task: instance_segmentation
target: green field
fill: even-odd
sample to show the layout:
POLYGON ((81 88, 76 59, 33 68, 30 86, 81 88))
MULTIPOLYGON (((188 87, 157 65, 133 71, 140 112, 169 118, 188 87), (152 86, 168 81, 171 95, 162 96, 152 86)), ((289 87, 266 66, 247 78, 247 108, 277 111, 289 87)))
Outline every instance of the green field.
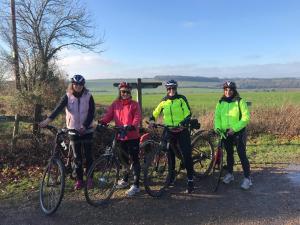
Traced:
MULTIPOLYGON (((257 92, 241 90, 240 93, 241 97, 248 101, 252 103, 251 108, 264 107, 280 107, 286 104, 300 105, 300 91, 284 91, 262 92, 255 91, 257 92)), ((213 111, 222 93, 223 92, 196 93, 192 93, 186 88, 178 91, 186 96, 190 104, 192 111, 196 114, 202 114, 208 111, 213 111)), ((143 105, 143 109, 147 112, 155 107, 159 103, 161 99, 164 95, 164 93, 153 93, 151 94, 143 94, 142 99, 143 105)), ((96 92, 98 93, 93 93, 94 97, 96 103, 104 105, 108 105, 116 98, 117 94, 106 94, 96 92)), ((135 90, 133 94, 135 100, 136 98, 135 90)))

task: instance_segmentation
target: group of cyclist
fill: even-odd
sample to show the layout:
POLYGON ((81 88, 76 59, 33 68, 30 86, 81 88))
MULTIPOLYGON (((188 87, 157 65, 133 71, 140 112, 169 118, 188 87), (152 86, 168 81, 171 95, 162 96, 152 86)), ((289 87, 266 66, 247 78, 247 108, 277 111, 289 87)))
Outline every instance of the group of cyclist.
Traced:
MULTIPOLYGON (((92 147, 93 129, 92 125, 95 112, 95 103, 92 95, 85 86, 85 78, 81 75, 74 75, 68 88, 66 93, 48 118, 39 123, 40 127, 46 127, 65 107, 66 115, 66 122, 67 128, 76 132, 69 132, 70 143, 73 151, 76 176, 75 190, 82 189, 84 184, 83 175, 83 162, 81 150, 82 144, 86 160, 86 170, 88 171, 93 162, 92 151, 92 147)), ((234 180, 233 173, 234 158, 233 155, 233 146, 236 145, 237 151, 241 161, 245 177, 240 187, 247 190, 252 184, 250 176, 250 166, 246 154, 246 127, 250 119, 249 111, 246 102, 240 97, 234 82, 227 81, 223 84, 224 94, 217 104, 214 119, 214 129, 219 132, 223 132, 227 137, 224 141, 224 145, 227 152, 227 161, 228 173, 223 177, 223 182, 227 184, 234 180)), ((123 157, 129 160, 128 155, 131 159, 133 168, 134 182, 126 192, 127 196, 133 196, 140 191, 140 184, 139 184, 141 168, 139 158, 139 130, 142 118, 141 111, 138 103, 132 99, 131 93, 132 89, 129 83, 125 82, 121 82, 118 87, 118 96, 108 108, 106 112, 98 121, 99 124, 106 125, 113 120, 116 126, 121 126, 125 127, 127 131, 125 135, 119 135, 118 139, 120 146, 125 154, 123 157)), ((186 193, 192 193, 194 189, 191 138, 187 128, 189 124, 192 113, 187 98, 177 92, 178 84, 175 80, 170 80, 165 83, 166 91, 166 95, 154 110, 150 118, 150 128, 154 124, 158 117, 163 113, 163 121, 164 125, 172 127, 181 127, 180 131, 175 133, 168 129, 163 130, 162 141, 166 142, 171 135, 177 139, 181 149, 187 174, 187 186, 186 193)), ((173 151, 169 151, 169 156, 171 164, 170 184, 174 184, 175 180, 175 155, 173 151)), ((123 177, 117 184, 116 188, 127 188, 129 185, 128 179, 130 175, 125 171, 123 177)), ((86 180, 88 189, 93 187, 93 181, 90 179, 86 180)))

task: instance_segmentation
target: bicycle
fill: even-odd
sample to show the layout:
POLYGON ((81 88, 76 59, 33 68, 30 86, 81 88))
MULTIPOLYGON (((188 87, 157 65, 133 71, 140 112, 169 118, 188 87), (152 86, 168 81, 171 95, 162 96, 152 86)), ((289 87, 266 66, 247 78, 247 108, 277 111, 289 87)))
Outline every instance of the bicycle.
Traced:
POLYGON ((72 150, 69 145, 69 141, 67 135, 69 131, 76 132, 75 130, 71 130, 66 128, 60 129, 50 125, 48 125, 45 127, 55 135, 55 143, 52 150, 50 158, 47 165, 44 170, 43 176, 40 185, 39 193, 39 197, 40 205, 42 210, 45 214, 50 215, 54 213, 58 208, 62 200, 64 194, 65 184, 65 176, 69 173, 73 179, 76 175, 73 173, 72 164, 72 156, 73 158, 72 150))
POLYGON ((216 151, 213 155, 212 163, 211 168, 209 172, 208 181, 209 179, 209 185, 212 192, 216 192, 218 189, 221 179, 221 178, 223 175, 224 168, 223 161, 225 157, 226 151, 224 151, 224 141, 226 138, 226 136, 222 131, 219 130, 214 132, 214 134, 216 134, 218 138, 218 142, 217 146, 216 151))
POLYGON ((106 147, 103 154, 96 160, 95 160, 87 174, 87 179, 92 179, 94 184, 93 188, 89 188, 86 184, 84 189, 86 201, 91 205, 96 207, 101 206, 108 203, 114 193, 116 189, 117 182, 119 179, 119 174, 121 166, 125 166, 125 168, 129 174, 132 169, 132 163, 127 164, 122 156, 123 155, 130 159, 129 155, 123 151, 118 145, 118 141, 117 138, 119 134, 122 138, 127 134, 128 128, 121 126, 113 126, 107 127, 102 125, 98 125, 97 130, 101 132, 105 132, 109 129, 114 129, 114 136, 112 142, 108 145, 106 147))
MULTIPOLYGON (((170 175, 171 171, 170 166, 170 162, 168 156, 170 149, 174 150, 175 157, 180 160, 179 167, 175 169, 175 176, 180 173, 181 170, 185 168, 182 154, 178 145, 178 143, 174 143, 168 138, 166 146, 163 146, 158 137, 158 132, 154 132, 154 138, 148 140, 149 147, 151 145, 152 150, 146 159, 146 162, 144 172, 144 181, 145 189, 148 194, 153 197, 160 197, 163 193, 170 183, 170 175)), ((192 157, 194 168, 194 174, 196 177, 203 176, 204 173, 208 173, 212 162, 203 164, 202 162, 205 160, 210 162, 212 157, 207 157, 213 154, 213 146, 211 140, 210 142, 209 136, 205 135, 204 136, 205 132, 201 130, 193 134, 192 147, 192 157), (209 152, 209 154, 205 152, 209 152)), ((160 127, 166 129, 177 132, 181 131, 183 129, 188 129, 191 135, 193 129, 200 128, 200 124, 194 126, 199 122, 194 120, 189 124, 188 128, 180 126, 178 127, 169 127, 164 125, 158 124, 154 124, 154 128, 160 127)))

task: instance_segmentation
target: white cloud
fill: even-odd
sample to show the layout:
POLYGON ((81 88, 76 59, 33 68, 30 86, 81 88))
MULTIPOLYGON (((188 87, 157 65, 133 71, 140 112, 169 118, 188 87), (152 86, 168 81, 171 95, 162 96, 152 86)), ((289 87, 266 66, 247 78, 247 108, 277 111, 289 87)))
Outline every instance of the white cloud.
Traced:
MULTIPOLYGON (((149 66, 130 65, 110 59, 106 58, 102 55, 91 53, 81 53, 74 51, 63 52, 60 58, 59 62, 66 72, 71 75, 77 73, 85 75, 87 79, 108 78, 122 78, 153 77, 157 75, 177 75, 217 77, 300 77, 300 62, 279 63, 267 64, 253 64, 232 66, 228 67, 224 66, 212 67, 206 67, 196 64, 189 64, 149 66)), ((259 55, 251 57, 260 57, 259 55)))

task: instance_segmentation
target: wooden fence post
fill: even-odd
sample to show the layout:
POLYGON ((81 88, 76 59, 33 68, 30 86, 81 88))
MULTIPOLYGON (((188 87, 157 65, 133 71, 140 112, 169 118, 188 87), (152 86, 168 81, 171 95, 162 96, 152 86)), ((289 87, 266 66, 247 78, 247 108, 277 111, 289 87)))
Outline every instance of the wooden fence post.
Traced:
POLYGON ((11 151, 13 151, 13 148, 14 150, 16 144, 17 136, 19 133, 19 115, 17 114, 16 113, 15 118, 14 127, 11 146, 11 151))

